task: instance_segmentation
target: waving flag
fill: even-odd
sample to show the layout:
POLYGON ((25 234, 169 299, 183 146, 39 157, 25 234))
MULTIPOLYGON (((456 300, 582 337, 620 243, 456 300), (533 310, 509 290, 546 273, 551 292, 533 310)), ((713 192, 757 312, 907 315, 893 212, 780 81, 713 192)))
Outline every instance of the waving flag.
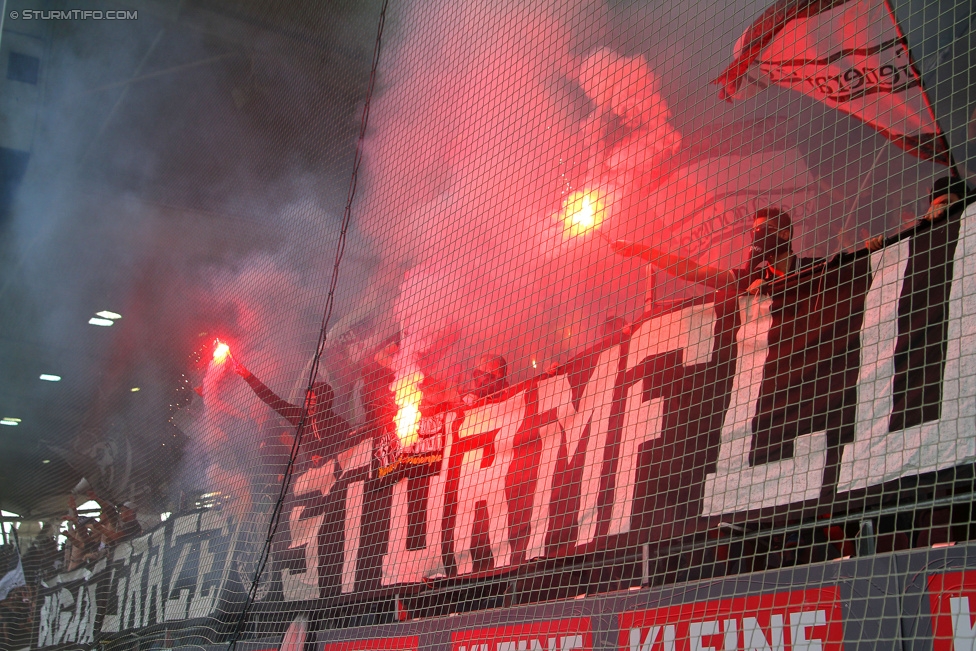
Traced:
POLYGON ((781 0, 765 10, 736 42, 733 61, 715 82, 722 86, 721 96, 726 99, 742 99, 773 84, 801 92, 830 106, 848 113, 868 124, 901 148, 923 159, 948 164, 948 148, 923 90, 920 78, 912 63, 907 42, 884 0, 781 0))

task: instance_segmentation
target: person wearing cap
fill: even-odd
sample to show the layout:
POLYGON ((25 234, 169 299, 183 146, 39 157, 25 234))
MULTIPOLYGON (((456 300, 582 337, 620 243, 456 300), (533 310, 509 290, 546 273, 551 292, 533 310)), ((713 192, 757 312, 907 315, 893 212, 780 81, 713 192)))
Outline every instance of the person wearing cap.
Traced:
MULTIPOLYGON (((307 414, 304 441, 308 451, 307 457, 316 465, 339 453, 341 443, 348 431, 348 425, 333 409, 334 391, 328 383, 321 381, 314 382, 306 396, 304 407, 289 403, 278 396, 243 365, 232 357, 235 372, 245 380, 257 396, 293 426, 299 427, 303 414, 307 414)), ((292 435, 283 434, 280 442, 290 448, 293 440, 292 435)))
POLYGON ((792 223, 788 213, 778 208, 770 207, 758 211, 754 214, 752 232, 753 240, 748 263, 739 269, 727 270, 700 264, 690 258, 665 252, 652 246, 619 240, 612 245, 615 252, 626 257, 639 257, 666 272, 685 281, 701 284, 716 290, 733 290, 739 293, 757 293, 768 283, 796 271, 811 262, 795 255, 792 248, 792 223))
MULTIPOLYGON (((976 196, 963 179, 946 176, 936 180, 930 193, 930 204, 925 214, 920 218, 919 223, 934 223, 946 217, 954 217, 964 209, 976 196)), ((879 250, 885 246, 886 237, 882 234, 871 238, 865 241, 865 248, 872 252, 879 250)))

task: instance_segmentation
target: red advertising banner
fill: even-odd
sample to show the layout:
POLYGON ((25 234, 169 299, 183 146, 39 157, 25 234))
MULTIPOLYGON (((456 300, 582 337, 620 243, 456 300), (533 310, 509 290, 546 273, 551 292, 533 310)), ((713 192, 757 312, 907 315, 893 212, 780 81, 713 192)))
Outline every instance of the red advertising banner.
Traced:
POLYGON ((928 584, 933 633, 933 651, 951 651, 973 648, 976 643, 976 628, 971 614, 976 603, 976 571, 972 570, 931 575, 928 584))
POLYGON ((455 631, 451 635, 452 651, 592 651, 592 636, 589 618, 572 618, 549 621, 538 621, 506 626, 455 631))
POLYGON ((322 651, 419 651, 419 636, 404 636, 402 637, 376 638, 372 639, 329 643, 323 644, 322 651))
POLYGON ((843 651, 843 631, 839 589, 835 586, 822 588, 699 602, 643 611, 624 612, 619 615, 619 651, 843 651))

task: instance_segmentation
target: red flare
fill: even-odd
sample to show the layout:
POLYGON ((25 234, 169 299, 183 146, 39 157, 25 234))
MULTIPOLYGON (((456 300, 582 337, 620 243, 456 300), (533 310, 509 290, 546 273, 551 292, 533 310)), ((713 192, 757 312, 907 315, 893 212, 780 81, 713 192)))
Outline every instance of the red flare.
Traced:
POLYGON ((221 365, 226 360, 230 352, 229 346, 218 339, 216 341, 216 346, 213 355, 213 361, 221 365))

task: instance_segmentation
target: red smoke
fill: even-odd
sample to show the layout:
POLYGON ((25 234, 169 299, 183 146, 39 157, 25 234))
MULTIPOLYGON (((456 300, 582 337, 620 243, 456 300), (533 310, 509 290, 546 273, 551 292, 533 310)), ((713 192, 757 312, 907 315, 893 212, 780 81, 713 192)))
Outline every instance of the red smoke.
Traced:
POLYGON ((395 364, 399 379, 418 372, 457 377, 482 352, 505 354, 512 375, 533 373, 532 365, 566 354, 598 338, 608 311, 636 314, 644 307, 636 265, 616 258, 601 237, 577 237, 613 221, 614 205, 629 184, 664 178, 673 171, 666 164, 681 138, 669 125, 667 107, 643 58, 622 58, 605 49, 581 58, 576 49, 589 35, 572 33, 568 26, 587 24, 547 7, 502 2, 489 5, 444 2, 437 6, 427 5, 402 17, 401 40, 384 61, 383 74, 387 88, 373 107, 373 135, 366 150, 371 182, 363 196, 362 229, 379 248, 385 265, 412 268, 401 285, 394 315, 403 331, 403 346, 395 364), (613 129, 623 123, 624 136, 613 129))

